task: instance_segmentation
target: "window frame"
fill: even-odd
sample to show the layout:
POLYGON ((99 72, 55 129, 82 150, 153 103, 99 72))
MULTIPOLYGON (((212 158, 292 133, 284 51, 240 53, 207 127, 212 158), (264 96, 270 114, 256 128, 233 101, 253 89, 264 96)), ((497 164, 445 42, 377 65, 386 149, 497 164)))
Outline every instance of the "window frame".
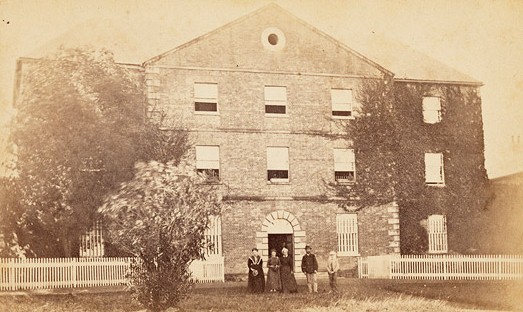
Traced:
POLYGON ((288 104, 287 87, 285 86, 269 85, 265 85, 264 88, 264 112, 266 117, 288 117, 288 104), (280 88, 284 89, 285 98, 284 100, 280 99, 268 99, 267 96, 267 90, 271 88, 280 88), (267 112, 267 108, 268 106, 277 107, 284 107, 285 112, 283 113, 279 113, 267 112))
POLYGON ((343 184, 351 184, 356 182, 356 161, 355 152, 353 148, 333 148, 334 172, 334 179, 336 183, 343 184), (346 162, 338 162, 336 161, 338 157, 337 158, 336 152, 339 151, 348 151, 353 157, 346 162), (353 176, 352 180, 344 179, 340 179, 336 178, 336 173, 339 172, 352 172, 352 176, 353 176), (350 170, 336 170, 338 166, 337 167, 338 163, 341 167, 344 164, 349 164, 349 167, 352 167, 352 171, 350 170))
MULTIPOLYGON (((445 186, 445 176, 444 161, 444 157, 443 153, 439 152, 435 153, 432 152, 428 153, 428 152, 424 154, 424 168, 425 184, 429 186, 437 186, 441 187, 445 186), (441 177, 436 181, 437 180, 429 180, 429 174, 426 173, 428 173, 430 168, 436 168, 436 166, 433 166, 427 162, 427 156, 430 155, 439 155, 440 158, 439 163, 438 169, 433 169, 439 171, 438 175, 441 177)), ((436 176, 436 174, 433 175, 436 176)))
POLYGON ((448 253, 448 233, 447 220, 445 215, 439 215, 436 214, 428 216, 427 221, 428 248, 428 254, 443 254, 448 253), (441 248, 435 248, 439 246, 441 248))
POLYGON ((441 98, 437 96, 424 96, 422 100, 422 106, 423 122, 427 124, 436 124, 441 122, 442 120, 442 113, 441 98), (428 109, 429 105, 430 106, 435 104, 429 102, 428 101, 433 99, 437 99, 437 103, 438 109, 428 109), (430 116, 429 112, 436 112, 437 116, 436 120, 435 121, 428 118, 430 116))
POLYGON ((353 89, 349 88, 331 88, 330 90, 331 102, 331 117, 335 119, 353 119, 355 118, 354 113, 354 93, 353 89), (345 91, 350 92, 350 97, 348 102, 335 102, 335 98, 334 93, 338 92, 342 92, 340 91, 345 91), (346 105, 350 106, 350 110, 335 110, 335 105, 346 105), (336 115, 335 112, 348 112, 348 115, 336 115))
POLYGON ((221 170, 220 158, 221 160, 220 153, 220 145, 195 145, 195 157, 196 169, 197 173, 206 173, 208 178, 208 182, 212 182, 219 183, 221 180, 221 170), (198 159, 198 148, 213 148, 217 148, 217 159, 198 159), (216 162, 218 168, 202 168, 197 164, 200 162, 216 162), (212 174, 208 175, 208 171, 212 171, 212 174), (218 174, 213 174, 216 172, 218 174))
POLYGON ((208 257, 216 257, 223 256, 223 242, 222 225, 222 221, 220 216, 209 216, 209 227, 205 229, 204 234, 204 242, 203 253, 208 257), (209 243, 209 241, 212 245, 212 248, 209 243))
POLYGON ((266 155, 267 177, 267 183, 272 184, 285 184, 290 183, 290 175, 289 152, 289 147, 283 146, 268 146, 266 149, 266 155), (271 149, 277 149, 286 150, 286 155, 287 159, 282 163, 286 164, 286 169, 285 166, 276 165, 270 163, 271 159, 276 155, 270 156, 269 154, 271 149), (271 172, 274 174, 275 171, 286 171, 286 178, 271 178, 271 172))
POLYGON ((358 217, 356 213, 341 213, 336 215, 336 227, 337 247, 337 251, 339 256, 359 256, 359 238, 358 217))
POLYGON ((195 114, 210 115, 219 115, 218 95, 219 91, 218 88, 218 83, 206 82, 194 82, 193 89, 193 97, 194 103, 193 110, 195 114), (199 97, 200 94, 197 94, 197 85, 206 85, 208 86, 213 85, 216 89, 215 93, 215 97, 199 97), (216 106, 216 110, 197 110, 197 104, 213 104, 216 106))

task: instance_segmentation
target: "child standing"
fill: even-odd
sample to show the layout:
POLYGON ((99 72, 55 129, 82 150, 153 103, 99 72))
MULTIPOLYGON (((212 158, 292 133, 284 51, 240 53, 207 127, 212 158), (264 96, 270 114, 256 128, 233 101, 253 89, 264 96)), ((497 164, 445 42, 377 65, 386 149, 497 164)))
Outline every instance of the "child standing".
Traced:
POLYGON ((339 270, 339 262, 337 258, 336 253, 334 250, 329 253, 329 257, 327 263, 327 269, 329 278, 329 282, 331 290, 331 291, 338 292, 336 279, 337 281, 337 273, 339 270))

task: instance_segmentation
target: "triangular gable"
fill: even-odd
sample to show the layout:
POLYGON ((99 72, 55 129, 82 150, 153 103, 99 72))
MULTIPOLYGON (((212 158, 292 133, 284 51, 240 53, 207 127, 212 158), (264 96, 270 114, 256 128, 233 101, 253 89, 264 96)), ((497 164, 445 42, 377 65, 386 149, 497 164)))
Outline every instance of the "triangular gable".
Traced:
POLYGON ((314 27, 291 14, 277 5, 271 4, 260 9, 151 59, 145 62, 144 65, 157 65, 177 67, 218 68, 231 68, 284 72, 315 73, 366 76, 374 77, 392 73, 386 69, 314 27), (272 28, 279 32, 279 49, 275 49, 263 41, 266 34, 272 32, 272 28))

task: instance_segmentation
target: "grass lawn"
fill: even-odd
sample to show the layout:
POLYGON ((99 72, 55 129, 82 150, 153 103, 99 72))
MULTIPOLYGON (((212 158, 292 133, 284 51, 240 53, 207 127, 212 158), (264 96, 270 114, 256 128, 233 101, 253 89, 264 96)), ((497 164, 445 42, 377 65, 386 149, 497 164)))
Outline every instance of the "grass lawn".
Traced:
MULTIPOLYGON (((328 290, 327 280, 320 280, 320 294, 307 295, 305 281, 299 281, 299 294, 248 294, 244 283, 233 282, 222 284, 198 285, 187 300, 181 303, 178 311, 304 311, 308 312, 317 311, 323 312, 346 311, 440 311, 465 311, 469 309, 495 309, 523 311, 523 282, 440 282, 373 280, 339 279, 340 294, 336 295, 323 292, 328 290)), ((6 295, 0 296, 0 311, 136 311, 143 310, 140 306, 129 299, 129 294, 124 291, 115 293, 44 295, 10 296, 6 295)))

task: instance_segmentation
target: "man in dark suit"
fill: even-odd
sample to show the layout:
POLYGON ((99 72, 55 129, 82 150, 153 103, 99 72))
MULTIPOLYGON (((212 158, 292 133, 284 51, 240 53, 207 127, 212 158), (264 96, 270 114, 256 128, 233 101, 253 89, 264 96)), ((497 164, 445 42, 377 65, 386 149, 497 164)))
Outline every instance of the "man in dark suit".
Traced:
POLYGON ((312 254, 312 250, 311 246, 307 245, 305 249, 306 249, 306 253, 303 257, 301 266, 302 268, 302 272, 306 274, 308 288, 310 293, 314 292, 317 293, 318 291, 318 287, 316 275, 318 268, 318 264, 316 258, 314 254, 312 254))

